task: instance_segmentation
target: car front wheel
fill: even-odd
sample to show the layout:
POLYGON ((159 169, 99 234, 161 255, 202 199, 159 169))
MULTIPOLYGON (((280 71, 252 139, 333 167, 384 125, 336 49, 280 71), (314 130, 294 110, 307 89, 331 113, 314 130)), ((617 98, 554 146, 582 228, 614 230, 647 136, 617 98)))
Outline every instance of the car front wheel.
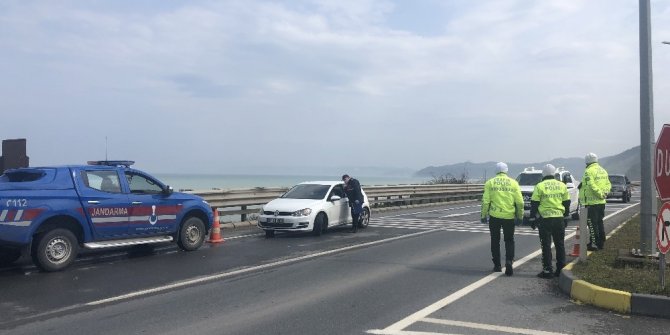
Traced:
POLYGON ((325 230, 327 230, 327 219, 323 213, 320 213, 316 216, 313 227, 312 232, 314 236, 318 236, 322 235, 325 230))
POLYGON ((178 242, 179 247, 183 250, 188 251, 192 251, 196 250, 201 247, 204 242, 205 238, 205 226, 202 220, 196 217, 191 217, 186 219, 182 225, 180 231, 178 242))

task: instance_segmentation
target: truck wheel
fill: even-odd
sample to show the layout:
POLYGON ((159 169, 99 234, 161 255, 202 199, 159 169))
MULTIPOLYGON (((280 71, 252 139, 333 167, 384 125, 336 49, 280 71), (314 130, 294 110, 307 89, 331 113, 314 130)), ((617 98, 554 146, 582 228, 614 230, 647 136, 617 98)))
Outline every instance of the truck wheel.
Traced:
POLYGON ((76 258, 79 250, 78 241, 74 234, 70 230, 62 228, 56 228, 43 233, 37 236, 33 246, 31 254, 33 261, 37 267, 44 271, 49 272, 62 270, 71 264, 76 258))
POLYGON ((13 263, 20 258, 22 252, 18 249, 2 248, 0 248, 0 266, 8 265, 13 263))
POLYGON ((183 250, 188 251, 192 251, 196 250, 201 247, 204 242, 205 238, 205 226, 202 220, 196 217, 191 217, 186 219, 181 226, 178 241, 178 246, 183 250))

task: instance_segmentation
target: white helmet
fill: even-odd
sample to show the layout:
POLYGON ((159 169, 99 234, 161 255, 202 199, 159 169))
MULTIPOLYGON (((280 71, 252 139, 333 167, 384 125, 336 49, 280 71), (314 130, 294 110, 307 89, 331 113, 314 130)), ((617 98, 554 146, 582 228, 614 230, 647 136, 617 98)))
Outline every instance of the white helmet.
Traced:
POLYGON ((598 162, 598 158, 596 154, 594 153, 588 153, 585 157, 585 162, 587 165, 593 163, 598 162))
POLYGON ((547 164, 543 167, 542 172, 543 177, 549 176, 553 176, 555 174, 556 168, 551 164, 547 164))
POLYGON ((496 173, 507 173, 508 171, 508 166, 504 162, 500 162, 496 164, 496 173))

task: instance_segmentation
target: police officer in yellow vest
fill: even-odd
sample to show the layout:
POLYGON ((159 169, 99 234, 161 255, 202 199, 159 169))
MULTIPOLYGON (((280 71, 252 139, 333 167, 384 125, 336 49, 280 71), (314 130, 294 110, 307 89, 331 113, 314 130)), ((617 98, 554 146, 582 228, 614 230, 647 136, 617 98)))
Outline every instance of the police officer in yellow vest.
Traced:
POLYGON ((542 260, 543 270, 537 276, 541 278, 551 278, 559 275, 561 270, 565 264, 565 249, 564 245, 565 231, 565 223, 569 214, 570 202, 570 197, 566 185, 562 182, 555 179, 556 168, 550 164, 546 164, 542 171, 543 179, 535 187, 531 199, 530 223, 532 228, 538 227, 542 253, 542 260), (551 247, 552 239, 556 250, 556 271, 552 271, 552 254, 551 247))
POLYGON ((493 272, 501 272, 500 247, 500 243, 501 227, 503 231, 505 244, 505 274, 510 277, 513 273, 515 220, 523 220, 524 204, 520 189, 517 181, 507 176, 508 168, 505 163, 499 162, 496 166, 496 176, 490 179, 485 183, 481 209, 481 222, 489 224, 491 240, 491 248, 492 258, 494 265, 493 272))
POLYGON ((585 157, 586 166, 580 187, 579 197, 581 204, 587 207, 587 223, 589 230, 589 241, 587 247, 588 250, 592 251, 604 248, 605 238, 606 238, 603 221, 605 210, 606 198, 611 189, 611 184, 609 180, 607 171, 599 165, 597 155, 593 153, 588 153, 585 157))

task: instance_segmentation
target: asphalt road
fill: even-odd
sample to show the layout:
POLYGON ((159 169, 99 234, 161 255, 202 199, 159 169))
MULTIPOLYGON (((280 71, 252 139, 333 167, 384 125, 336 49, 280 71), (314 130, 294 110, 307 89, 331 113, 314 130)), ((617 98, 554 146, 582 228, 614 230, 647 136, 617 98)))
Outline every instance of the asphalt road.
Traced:
MULTIPOLYGON (((435 207, 381 213, 375 217, 368 228, 351 235, 346 228, 335 229, 322 236, 280 234, 269 240, 256 229, 224 231, 225 243, 188 253, 179 251, 172 245, 85 255, 66 271, 55 273, 40 273, 25 260, 14 267, 0 269, 0 334, 393 334, 656 334, 669 332, 670 320, 622 315, 575 303, 557 289, 557 280, 545 280, 534 277, 540 270, 538 234, 527 226, 516 229, 516 269, 513 277, 491 273, 488 227, 479 223, 479 202, 462 202, 435 207)), ((606 207, 610 216, 606 222, 609 231, 639 210, 629 204, 613 202, 606 207)), ((576 224, 574 220, 567 232, 573 231, 576 224)))

